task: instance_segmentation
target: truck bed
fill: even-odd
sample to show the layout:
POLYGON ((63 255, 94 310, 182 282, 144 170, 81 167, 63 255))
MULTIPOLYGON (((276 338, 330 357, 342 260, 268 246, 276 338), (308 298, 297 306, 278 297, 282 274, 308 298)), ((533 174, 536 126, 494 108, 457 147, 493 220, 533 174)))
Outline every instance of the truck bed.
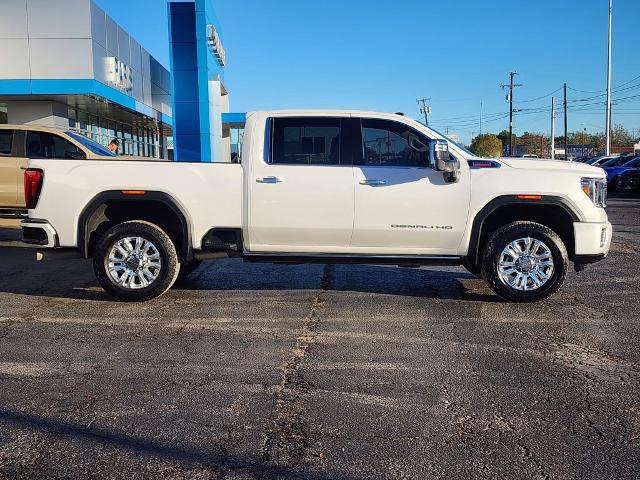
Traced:
POLYGON ((218 225, 230 228, 241 228, 243 207, 243 168, 240 164, 218 163, 153 162, 122 160, 106 161, 88 160, 51 160, 44 159, 29 161, 29 168, 39 168, 44 170, 45 180, 37 206, 29 212, 32 219, 45 218, 57 227, 59 247, 76 247, 78 221, 84 207, 99 193, 109 191, 154 191, 169 194, 182 208, 190 223, 192 237, 197 244, 211 226, 210 218, 214 216, 218 225))

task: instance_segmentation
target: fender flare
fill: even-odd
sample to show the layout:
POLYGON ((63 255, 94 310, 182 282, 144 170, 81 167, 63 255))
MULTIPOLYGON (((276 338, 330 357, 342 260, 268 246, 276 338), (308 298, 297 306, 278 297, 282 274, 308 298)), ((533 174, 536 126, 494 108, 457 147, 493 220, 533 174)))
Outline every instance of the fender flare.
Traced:
POLYGON ((485 220, 494 212, 499 208, 509 205, 548 206, 556 206, 562 208, 576 223, 584 219, 569 201, 562 197, 543 195, 539 200, 521 199, 516 195, 503 195, 495 198, 485 205, 476 215, 473 219, 468 251, 466 256, 473 264, 477 264, 479 255, 481 235, 485 220))
POLYGON ((89 258, 89 248, 90 232, 88 231, 89 221, 99 208, 107 202, 112 201, 122 201, 143 203, 148 202, 160 203, 166 206, 173 212, 180 222, 181 236, 181 244, 177 246, 180 257, 188 262, 193 258, 193 254, 191 232, 191 222, 183 209, 172 196, 164 192, 154 191, 146 191, 141 195, 128 195, 119 190, 102 191, 94 196, 81 212, 78 222, 77 235, 77 244, 81 254, 82 258, 89 258))

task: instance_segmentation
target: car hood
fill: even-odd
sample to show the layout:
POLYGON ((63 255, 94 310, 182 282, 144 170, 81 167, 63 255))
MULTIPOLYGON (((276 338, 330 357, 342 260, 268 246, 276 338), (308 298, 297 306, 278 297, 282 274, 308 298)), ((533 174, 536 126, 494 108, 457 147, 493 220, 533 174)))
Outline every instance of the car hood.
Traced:
POLYGON ((604 177, 604 171, 601 167, 597 167, 578 162, 574 162, 562 160, 540 159, 534 159, 506 157, 496 159, 501 163, 512 168, 527 170, 548 170, 570 172, 587 176, 598 177, 604 177))
POLYGON ((604 168, 605 171, 608 176, 615 175, 617 175, 625 171, 633 169, 633 167, 619 166, 618 167, 614 167, 604 168))

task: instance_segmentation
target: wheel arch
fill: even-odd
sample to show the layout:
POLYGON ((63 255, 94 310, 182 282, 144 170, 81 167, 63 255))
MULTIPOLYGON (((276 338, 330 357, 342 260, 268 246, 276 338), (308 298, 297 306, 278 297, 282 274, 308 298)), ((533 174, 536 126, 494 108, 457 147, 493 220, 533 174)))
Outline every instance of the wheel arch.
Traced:
POLYGON ((468 261, 473 265, 479 265, 482 248, 489 235, 498 228, 514 221, 534 221, 542 224, 554 230, 561 238, 567 249, 571 261, 575 258, 575 241, 573 227, 573 223, 583 220, 575 208, 565 198, 556 196, 542 196, 538 199, 524 199, 516 195, 506 195, 495 198, 488 203, 473 218, 467 256, 468 261))
POLYGON ((77 233, 77 245, 83 258, 90 258, 98 238, 106 229, 115 224, 133 220, 143 220, 152 222, 165 230, 175 244, 181 260, 190 261, 193 257, 191 233, 191 223, 184 210, 172 196, 164 192, 154 191, 143 191, 132 194, 125 191, 109 190, 97 194, 85 207, 79 217, 77 233))

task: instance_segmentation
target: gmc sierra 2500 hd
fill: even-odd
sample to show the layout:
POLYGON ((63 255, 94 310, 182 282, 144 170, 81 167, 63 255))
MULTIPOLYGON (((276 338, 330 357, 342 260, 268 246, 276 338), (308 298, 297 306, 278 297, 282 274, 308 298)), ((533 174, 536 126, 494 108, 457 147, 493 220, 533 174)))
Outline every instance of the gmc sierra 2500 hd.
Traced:
POLYGON ((401 115, 355 111, 308 111, 260 111, 248 114, 240 163, 152 163, 132 161, 30 160, 25 175, 25 194, 30 216, 22 224, 24 241, 40 246, 39 255, 49 255, 46 249, 74 249, 83 258, 92 258, 96 276, 103 288, 119 300, 142 301, 157 297, 170 288, 178 276, 190 273, 201 261, 222 256, 238 256, 249 262, 306 263, 362 263, 410 266, 463 264, 472 274, 481 275, 498 295, 510 301, 527 302, 546 298, 561 288, 571 260, 577 270, 607 256, 613 231, 605 213, 606 181, 603 170, 583 164, 535 159, 480 159, 426 126, 401 115))

